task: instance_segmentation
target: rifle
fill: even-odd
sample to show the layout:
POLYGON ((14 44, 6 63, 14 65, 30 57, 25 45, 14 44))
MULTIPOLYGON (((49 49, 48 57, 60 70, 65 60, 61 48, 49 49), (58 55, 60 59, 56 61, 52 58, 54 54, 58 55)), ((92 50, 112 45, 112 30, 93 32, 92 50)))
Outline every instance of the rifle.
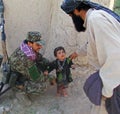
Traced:
POLYGON ((3 73, 2 81, 0 83, 0 96, 10 89, 11 89, 11 86, 7 86, 9 87, 5 88, 4 89, 5 85, 9 84, 7 85, 9 85, 10 73, 10 67, 8 63, 4 63, 2 69, 2 75, 3 73))
MULTIPOLYGON (((4 18, 4 7, 3 0, 0 0, 0 25, 1 37, 2 45, 3 59, 1 56, 1 60, 0 63, 1 61, 0 66, 2 63, 2 68, 3 72, 6 71, 7 71, 7 69, 6 65, 8 61, 8 56, 6 46, 6 36, 4 28, 5 21, 4 18)), ((10 89, 10 87, 9 87, 4 90, 3 89, 5 84, 6 83, 2 82, 0 84, 0 95, 1 95, 10 89)))
POLYGON ((4 7, 3 0, 0 0, 0 26, 1 34, 2 46, 3 58, 3 62, 1 63, 5 63, 8 59, 8 56, 6 46, 6 36, 4 28, 5 21, 4 18, 4 7))

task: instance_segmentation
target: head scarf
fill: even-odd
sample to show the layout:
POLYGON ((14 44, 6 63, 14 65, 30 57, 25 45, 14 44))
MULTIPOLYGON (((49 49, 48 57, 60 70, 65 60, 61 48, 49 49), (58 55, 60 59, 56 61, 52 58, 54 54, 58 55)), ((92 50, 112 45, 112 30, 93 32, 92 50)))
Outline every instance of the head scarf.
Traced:
POLYGON ((22 44, 20 46, 21 51, 23 51, 26 56, 31 60, 33 61, 36 60, 36 54, 31 47, 26 44, 27 43, 22 42, 22 44))
POLYGON ((64 0, 62 3, 61 8, 68 14, 73 11, 76 7, 78 7, 81 2, 86 2, 91 0, 64 0))
POLYGON ((68 14, 73 11, 75 10, 73 9, 75 9, 82 3, 83 3, 90 6, 90 7, 95 9, 98 10, 103 10, 110 14, 119 22, 120 22, 120 16, 116 14, 116 13, 109 9, 99 4, 92 2, 89 0, 64 0, 62 4, 61 5, 61 9, 68 14))

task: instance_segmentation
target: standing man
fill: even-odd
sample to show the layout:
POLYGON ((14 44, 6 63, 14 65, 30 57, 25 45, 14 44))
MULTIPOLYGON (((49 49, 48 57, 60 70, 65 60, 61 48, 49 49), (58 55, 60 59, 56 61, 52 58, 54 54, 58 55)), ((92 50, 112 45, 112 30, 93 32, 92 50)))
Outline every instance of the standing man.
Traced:
MULTIPOLYGON (((102 97, 102 101, 100 106, 93 106, 91 114, 119 114, 120 112, 117 110, 112 110, 110 107, 110 113, 109 111, 105 109, 105 104, 106 98, 112 98, 114 95, 114 89, 116 89, 120 84, 120 22, 120 17, 116 14, 110 10, 98 4, 91 2, 88 0, 64 0, 61 6, 62 10, 69 15, 72 19, 76 29, 79 32, 85 32, 88 36, 88 43, 87 52, 89 60, 89 64, 91 64, 96 70, 96 76, 99 75, 102 81, 103 86, 102 89, 102 95, 103 97, 104 95, 104 101, 102 97)), ((77 57, 77 53, 73 53, 71 57, 73 58, 77 57)), ((118 91, 118 96, 120 96, 120 94, 118 91)))

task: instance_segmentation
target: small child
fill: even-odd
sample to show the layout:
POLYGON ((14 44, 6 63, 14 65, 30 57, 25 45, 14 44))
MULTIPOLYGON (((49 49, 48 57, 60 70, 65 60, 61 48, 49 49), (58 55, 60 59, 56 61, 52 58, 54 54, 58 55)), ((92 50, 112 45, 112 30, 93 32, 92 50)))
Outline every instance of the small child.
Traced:
POLYGON ((66 57, 66 53, 64 48, 60 46, 60 47, 55 48, 54 51, 54 55, 56 58, 56 60, 55 60, 49 64, 49 72, 53 70, 54 69, 56 69, 56 75, 57 91, 57 96, 61 96, 61 95, 65 97, 69 95, 68 94, 66 88, 68 88, 68 84, 73 81, 71 73, 70 68, 74 68, 74 66, 71 59, 69 58, 71 57, 66 57))

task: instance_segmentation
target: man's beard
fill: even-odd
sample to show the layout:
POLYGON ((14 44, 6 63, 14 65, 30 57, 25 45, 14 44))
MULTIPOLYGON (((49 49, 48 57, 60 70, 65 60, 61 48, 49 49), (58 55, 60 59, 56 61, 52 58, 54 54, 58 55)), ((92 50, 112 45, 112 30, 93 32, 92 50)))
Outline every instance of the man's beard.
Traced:
POLYGON ((79 32, 84 32, 85 31, 85 27, 83 26, 84 22, 81 18, 82 17, 77 16, 74 14, 73 13, 72 18, 73 22, 76 30, 79 32))

